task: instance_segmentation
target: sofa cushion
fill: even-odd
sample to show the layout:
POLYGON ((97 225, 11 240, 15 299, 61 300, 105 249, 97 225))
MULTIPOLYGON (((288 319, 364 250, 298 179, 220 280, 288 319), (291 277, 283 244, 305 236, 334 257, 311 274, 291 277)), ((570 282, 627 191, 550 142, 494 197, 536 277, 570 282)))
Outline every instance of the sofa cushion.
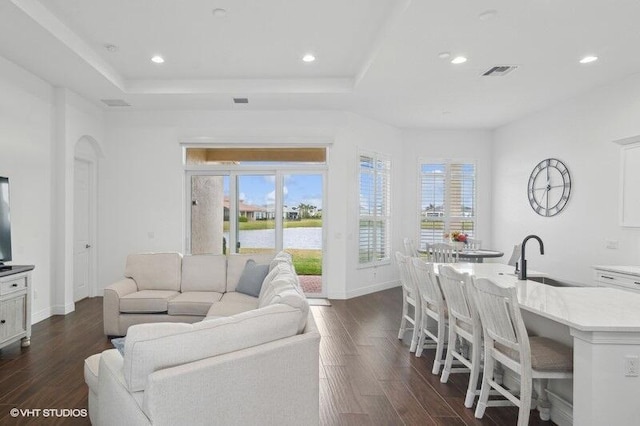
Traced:
POLYGON ((261 309, 256 309, 233 316, 190 324, 159 323, 155 324, 139 324, 129 328, 125 345, 124 366, 124 377, 130 391, 140 391, 145 389, 149 374, 162 369, 248 348, 288 337, 297 334, 297 325, 302 314, 299 310, 286 305, 278 304, 261 309))
POLYGON ((182 275, 181 292, 198 291, 203 291, 223 293, 226 291, 226 255, 185 255, 182 260, 182 275))
POLYGON ((265 264, 270 263, 274 256, 271 252, 267 254, 232 254, 227 257, 227 280, 226 291, 231 292, 236 291, 237 284, 246 264, 247 260, 252 259, 259 264, 265 264))
POLYGON ((271 299, 279 288, 290 286, 298 287, 298 279, 291 266, 283 263, 276 266, 268 275, 265 279, 262 290, 259 296, 259 306, 261 307, 269 304, 271 299))
POLYGON ((292 256, 288 253, 284 251, 280 251, 282 252, 277 253, 273 259, 270 263, 270 270, 271 270, 277 265, 281 263, 287 263, 292 265, 292 256))
POLYGON ((98 382, 99 366, 100 362, 101 354, 95 354, 85 359, 84 366, 84 375, 85 381, 90 389, 92 391, 97 394, 98 390, 98 382))
POLYGON ((246 263, 243 271, 240 277, 236 288, 236 292, 242 293, 250 296, 257 297, 259 296, 262 285, 265 278, 269 272, 269 264, 257 264, 253 259, 249 259, 246 263))
POLYGON ((168 311, 168 301, 181 294, 177 291, 157 290, 144 290, 129 294, 128 294, 120 298, 120 313, 159 313, 168 311))
POLYGON ((223 294, 218 292, 193 291, 189 292, 183 292, 168 302, 168 315, 192 315, 205 316, 213 303, 219 301, 223 294))
POLYGON ((212 317, 232 316, 246 311, 253 310, 258 308, 258 299, 239 292, 227 292, 222 297, 221 301, 212 305, 206 314, 207 318, 212 317))
POLYGON ((169 307, 168 311, 169 315, 194 315, 203 316, 207 314, 207 312, 213 303, 219 301, 223 294, 215 291, 187 291, 175 297, 169 301, 169 307))
POLYGON ((148 254, 132 254, 127 257, 125 272, 125 277, 133 279, 136 283, 138 290, 164 290, 179 291, 180 289, 182 255, 178 253, 150 253, 148 254))
POLYGON ((291 287, 287 287, 277 293, 270 301, 269 306, 276 304, 282 304, 287 305, 295 309, 300 310, 303 314, 299 319, 297 331, 299 334, 303 331, 306 324, 307 316, 309 310, 309 306, 305 296, 298 289, 291 287))
POLYGON ((279 272, 271 281, 265 284, 267 288, 262 292, 258 301, 258 307, 260 308, 274 304, 285 304, 299 310, 305 314, 300 323, 298 329, 299 333, 303 330, 306 323, 306 315, 309 311, 309 306, 303 291, 299 285, 297 276, 291 269, 281 265, 277 265, 272 272, 278 270, 279 272))

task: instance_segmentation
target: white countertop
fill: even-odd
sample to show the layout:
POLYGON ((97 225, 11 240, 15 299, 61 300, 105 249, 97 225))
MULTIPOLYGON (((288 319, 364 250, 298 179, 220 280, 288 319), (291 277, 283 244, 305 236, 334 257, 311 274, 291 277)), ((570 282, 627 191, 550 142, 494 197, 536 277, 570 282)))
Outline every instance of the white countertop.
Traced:
MULTIPOLYGON (((611 288, 593 287, 555 287, 528 280, 520 281, 513 273, 514 268, 508 265, 492 263, 476 264, 459 263, 450 265, 459 271, 469 273, 478 277, 489 278, 504 286, 516 286, 518 290, 518 297, 521 308, 581 331, 634 332, 640 332, 640 294, 611 288)), ((533 271, 528 271, 529 276, 540 274, 533 271)))
POLYGON ((602 270, 610 272, 640 276, 640 266, 622 266, 598 265, 592 267, 595 269, 602 270))

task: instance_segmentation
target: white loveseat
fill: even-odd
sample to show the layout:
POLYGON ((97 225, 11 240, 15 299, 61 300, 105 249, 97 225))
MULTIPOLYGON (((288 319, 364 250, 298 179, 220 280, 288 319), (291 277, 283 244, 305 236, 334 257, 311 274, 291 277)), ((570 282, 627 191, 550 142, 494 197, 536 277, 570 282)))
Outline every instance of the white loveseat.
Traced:
POLYGON ((93 425, 314 425, 319 423, 319 334, 294 270, 286 256, 278 255, 271 263, 269 273, 265 279, 255 307, 229 316, 212 315, 197 323, 153 323, 132 325, 128 330, 123 355, 115 348, 85 359, 85 380, 89 387, 89 415, 93 425))
POLYGON ((251 258, 257 263, 268 263, 274 258, 273 254, 192 255, 182 255, 178 253, 150 253, 128 255, 123 279, 104 288, 104 333, 110 336, 124 336, 129 326, 136 324, 155 322, 197 322, 208 316, 227 316, 257 308, 258 299, 235 291, 246 263, 251 258))

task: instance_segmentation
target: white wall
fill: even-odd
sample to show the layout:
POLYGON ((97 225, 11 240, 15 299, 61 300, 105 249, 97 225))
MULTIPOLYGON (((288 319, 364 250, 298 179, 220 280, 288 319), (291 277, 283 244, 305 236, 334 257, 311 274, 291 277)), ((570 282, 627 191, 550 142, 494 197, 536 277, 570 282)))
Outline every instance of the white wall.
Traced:
MULTIPOLYGON (((212 138, 223 143, 279 142, 290 143, 318 140, 334 142, 329 151, 328 196, 326 212, 327 239, 325 246, 328 267, 326 279, 329 295, 338 298, 349 297, 379 288, 396 284, 397 277, 391 265, 371 273, 357 270, 357 235, 353 234, 357 196, 357 147, 393 154, 396 160, 400 160, 401 144, 398 132, 391 127, 344 112, 307 111, 257 112, 173 111, 115 112, 107 114, 105 152, 100 171, 99 206, 100 253, 99 282, 104 287, 122 276, 127 254, 144 251, 183 251, 184 225, 184 175, 180 142, 200 137, 212 138)), ((399 175, 395 185, 401 188, 399 175)))
POLYGON ((401 134, 396 128, 350 113, 348 125, 338 134, 336 146, 340 151, 334 155, 342 160, 339 168, 331 167, 330 172, 334 184, 329 192, 340 196, 334 198, 337 203, 341 203, 338 211, 334 211, 335 203, 331 204, 331 214, 341 218, 340 226, 344 227, 342 234, 346 237, 345 252, 341 257, 333 260, 345 263, 342 279, 346 279, 344 287, 331 295, 337 298, 349 298, 370 293, 399 285, 399 277, 394 261, 373 267, 360 268, 358 263, 359 223, 359 152, 383 154, 391 159, 391 207, 392 227, 391 231, 392 251, 391 256, 393 260, 395 251, 402 249, 402 237, 403 209, 405 193, 404 188, 404 179, 403 148, 401 134))
POLYGON ((640 230, 618 227, 619 165, 619 147, 611 141, 640 134, 640 75, 636 76, 599 89, 498 129, 495 133, 493 156, 494 161, 493 190, 493 240, 498 247, 506 250, 529 234, 538 234, 545 243, 545 255, 540 257, 535 240, 528 246, 527 255, 530 269, 542 270, 556 277, 583 283, 592 283, 592 264, 640 265, 640 230), (538 162, 549 157, 560 158, 570 170, 572 181, 571 197, 564 211, 555 217, 547 218, 539 216, 529 206, 527 198, 527 184, 530 173, 538 162), (619 241, 619 250, 605 248, 606 240, 619 241))
POLYGON ((73 213, 73 147, 81 137, 87 135, 98 141, 102 136, 102 113, 100 109, 69 90, 56 88, 0 56, 0 165, 0 175, 9 176, 11 181, 11 197, 13 264, 34 264, 32 319, 34 323, 57 313, 67 313, 73 310, 73 253, 72 249, 73 213))
POLYGON ((11 204, 13 264, 33 264, 37 267, 32 273, 34 289, 37 295, 32 304, 32 311, 35 321, 49 316, 52 296, 52 267, 51 254, 52 234, 51 217, 53 200, 52 195, 52 168, 51 157, 53 138, 52 132, 53 120, 52 104, 53 100, 53 90, 50 85, 0 57, 0 140, 0 175, 9 177, 11 186, 11 204))
MULTIPOLYGON (((73 256, 74 202, 73 198, 74 190, 74 160, 75 146, 81 138, 87 137, 94 142, 99 151, 104 136, 102 110, 71 91, 63 88, 56 88, 54 92, 54 144, 55 148, 52 155, 55 207, 53 213, 53 270, 55 277, 55 289, 52 300, 52 314, 66 314, 75 310, 73 290, 74 279, 73 274, 74 254, 73 256)), ((96 240, 92 245, 99 249, 100 244, 96 240)))
POLYGON ((419 181, 419 163, 421 159, 456 159, 472 161, 476 163, 477 182, 476 186, 477 196, 477 233, 476 238, 482 240, 485 247, 493 247, 491 213, 491 190, 492 162, 491 154, 493 133, 485 130, 419 130, 413 129, 403 131, 404 149, 405 182, 404 184, 405 200, 402 233, 417 242, 419 235, 418 203, 419 181))

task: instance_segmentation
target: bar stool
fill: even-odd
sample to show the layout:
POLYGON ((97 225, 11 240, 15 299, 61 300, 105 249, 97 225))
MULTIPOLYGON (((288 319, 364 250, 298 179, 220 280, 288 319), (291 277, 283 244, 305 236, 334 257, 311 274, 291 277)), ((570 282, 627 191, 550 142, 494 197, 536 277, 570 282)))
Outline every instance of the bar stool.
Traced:
POLYGON ((549 379, 571 379, 573 366, 572 349, 556 341, 543 337, 529 337, 521 315, 515 287, 503 287, 486 278, 472 278, 472 296, 476 302, 484 333, 484 365, 482 385, 480 397, 475 413, 475 418, 482 418, 487 406, 493 406, 495 401, 488 401, 490 389, 493 388, 514 404, 519 407, 518 426, 524 426, 528 424, 530 413, 533 388, 533 380, 541 380, 541 391, 538 397, 538 406, 541 420, 549 420, 550 412, 550 404, 547 397, 546 388, 549 379), (520 387, 519 398, 494 380, 494 366, 496 362, 520 375, 520 387))
POLYGON ((432 372, 435 376, 440 373, 440 368, 442 364, 442 357, 446 341, 446 335, 445 330, 446 326, 447 308, 444 298, 433 269, 433 264, 424 262, 421 258, 412 258, 415 279, 421 300, 421 316, 419 336, 415 355, 419 358, 426 347, 430 349, 435 347, 436 351, 432 372), (436 333, 429 330, 429 324, 435 320, 436 326, 436 333), (425 341, 428 337, 431 341, 425 341))
POLYGON ((418 335, 420 323, 421 306, 419 293, 412 278, 412 275, 409 269, 410 261, 411 257, 403 255, 401 252, 396 252, 396 259, 398 266, 403 293, 403 300, 402 317, 398 335, 398 339, 402 339, 407 330, 412 330, 412 337, 410 347, 410 352, 415 352, 418 342, 418 335), (413 306, 413 313, 408 307, 413 306))
POLYGON ((448 345, 445 363, 440 382, 446 383, 451 372, 470 372, 470 376, 465 399, 465 407, 471 408, 476 397, 479 374, 481 369, 482 327, 474 301, 469 295, 471 283, 470 274, 457 272, 453 267, 446 265, 440 265, 439 270, 440 285, 444 294, 448 310, 449 324, 448 345), (451 368, 454 358, 467 368, 451 368), (466 356, 469 343, 471 347, 471 357, 466 356), (461 345, 457 348, 455 343, 459 337, 461 341, 461 345))

